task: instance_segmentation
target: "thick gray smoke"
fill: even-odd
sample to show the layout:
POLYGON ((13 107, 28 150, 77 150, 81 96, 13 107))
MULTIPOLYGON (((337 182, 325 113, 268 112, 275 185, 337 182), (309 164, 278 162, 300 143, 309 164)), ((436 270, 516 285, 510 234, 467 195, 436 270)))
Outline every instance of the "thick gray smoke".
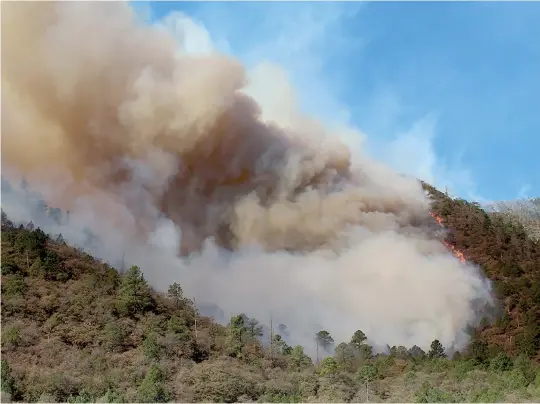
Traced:
MULTIPOLYGON (((474 266, 458 261, 436 238, 427 198, 417 180, 399 175, 339 141, 350 133, 332 133, 315 121, 298 113, 288 91, 281 93, 281 122, 269 122, 259 104, 246 93, 247 77, 239 62, 217 54, 196 57, 186 54, 167 31, 138 23, 128 4, 116 2, 3 3, 2 8, 2 174, 26 177, 51 205, 70 210, 70 225, 45 224, 47 231, 62 233, 69 243, 82 244, 88 226, 102 239, 91 247, 93 254, 114 263, 124 254, 127 263, 140 265, 151 284, 162 291, 175 281, 198 300, 217 304, 227 316, 243 312, 264 322, 272 315, 275 322, 288 325, 290 343, 313 347, 314 333, 325 327, 337 341, 348 340, 356 329, 362 329, 376 345, 428 346, 435 337, 446 346, 460 347, 468 340, 463 328, 479 320, 478 308, 491 303, 490 285, 474 266)), ((29 220, 32 209, 13 195, 2 195, 2 206, 14 220, 29 220)))

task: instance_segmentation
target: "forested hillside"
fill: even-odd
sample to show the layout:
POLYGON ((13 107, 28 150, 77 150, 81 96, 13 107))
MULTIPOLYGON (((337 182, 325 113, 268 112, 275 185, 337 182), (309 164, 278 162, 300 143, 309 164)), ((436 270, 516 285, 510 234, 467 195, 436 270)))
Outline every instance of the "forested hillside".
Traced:
MULTIPOLYGON (((167 294, 158 294, 149 287, 139 268, 133 267, 122 274, 78 249, 68 246, 60 235, 48 235, 31 223, 15 226, 2 211, 2 401, 139 402, 195 401, 218 402, 454 402, 540 401, 540 369, 538 365, 540 341, 540 246, 528 236, 522 226, 504 218, 490 216, 476 204, 450 198, 425 184, 435 201, 433 211, 450 230, 447 240, 469 260, 479 264, 493 281, 504 308, 503 313, 492 325, 487 320, 473 334, 469 347, 449 358, 438 341, 433 341, 430 351, 424 352, 418 347, 391 347, 386 354, 375 354, 360 329, 347 341, 334 341, 329 331, 323 330, 312 337, 322 360, 306 356, 301 346, 290 347, 285 343, 286 327, 274 326, 269 338, 263 335, 260 323, 239 313, 225 327, 198 313, 193 302, 184 296, 181 285, 171 284, 167 294)), ((58 214, 57 210, 47 210, 48 214, 58 214)))
POLYGON ((485 274, 493 281, 496 296, 500 298, 504 306, 504 312, 493 326, 484 325, 480 330, 480 338, 486 342, 491 350, 503 349, 512 356, 521 353, 537 358, 540 345, 540 244, 529 237, 521 223, 501 215, 490 215, 480 208, 479 204, 457 199, 452 199, 425 183, 426 188, 434 198, 433 210, 442 220, 445 226, 451 229, 446 241, 464 254, 464 258, 481 266, 485 274))
POLYGON ((530 237, 537 241, 540 241, 540 198, 530 198, 513 201, 502 201, 493 203, 486 206, 486 209, 494 216, 502 216, 511 221, 521 223, 530 237))

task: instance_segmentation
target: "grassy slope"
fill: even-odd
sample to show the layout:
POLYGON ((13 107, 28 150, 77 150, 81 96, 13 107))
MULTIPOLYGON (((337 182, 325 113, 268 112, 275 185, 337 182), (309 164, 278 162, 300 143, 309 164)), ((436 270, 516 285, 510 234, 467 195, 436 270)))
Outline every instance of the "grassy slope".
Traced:
POLYGON ((469 259, 482 265, 485 271, 495 282, 497 291, 504 299, 507 314, 494 325, 485 324, 475 336, 467 352, 453 359, 414 357, 405 349, 395 349, 392 354, 365 359, 366 346, 341 345, 334 356, 315 365, 302 352, 301 347, 289 348, 277 340, 269 350, 258 342, 256 327, 242 325, 243 318, 235 318, 226 328, 196 314, 192 302, 182 297, 181 290, 172 287, 169 297, 151 291, 136 268, 123 275, 88 255, 47 237, 40 231, 12 227, 4 216, 2 222, 2 397, 26 401, 170 401, 261 401, 288 402, 309 401, 419 401, 540 401, 540 375, 534 360, 538 350, 538 300, 539 246, 523 235, 522 229, 503 220, 490 218, 474 204, 452 200, 430 188, 436 200, 434 209, 454 231, 449 238, 469 259))

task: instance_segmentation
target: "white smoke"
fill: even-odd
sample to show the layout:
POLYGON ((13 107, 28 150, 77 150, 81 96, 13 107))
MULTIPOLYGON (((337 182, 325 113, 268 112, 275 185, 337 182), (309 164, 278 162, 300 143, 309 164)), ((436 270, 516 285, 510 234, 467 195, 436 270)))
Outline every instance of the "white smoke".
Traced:
POLYGON ((175 281, 200 302, 216 303, 227 316, 243 312, 264 322, 272 315, 275 322, 288 325, 290 343, 313 348, 314 334, 324 327, 339 341, 349 340, 356 329, 362 329, 374 344, 428 347, 433 338, 457 349, 467 343, 466 326, 479 321, 479 309, 492 303, 489 284, 474 265, 459 262, 438 240, 432 226, 428 200, 417 180, 399 175, 363 154, 354 129, 340 127, 337 133, 299 112, 294 93, 282 69, 263 63, 251 73, 251 82, 238 62, 213 52, 206 37, 202 54, 190 55, 181 46, 196 43, 181 27, 202 31, 184 16, 155 28, 138 23, 128 5, 121 2, 10 3, 3 6, 3 43, 2 174, 24 175, 49 204, 70 210, 70 223, 61 225, 35 217, 32 201, 21 201, 18 193, 2 193, 2 207, 15 222, 33 219, 51 233, 61 233, 70 244, 86 243, 85 228, 91 228, 101 239, 88 246, 93 254, 115 264, 124 255, 127 265, 140 265, 152 286, 162 291, 175 281), (193 255, 180 259, 179 251, 193 255))

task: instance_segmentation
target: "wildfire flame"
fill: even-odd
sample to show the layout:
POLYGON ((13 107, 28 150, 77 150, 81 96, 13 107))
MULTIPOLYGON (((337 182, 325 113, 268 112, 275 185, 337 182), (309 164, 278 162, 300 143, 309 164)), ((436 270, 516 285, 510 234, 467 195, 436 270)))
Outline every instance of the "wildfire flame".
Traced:
MULTIPOLYGON (((459 250, 445 240, 441 241, 446 247, 452 251, 453 255, 457 258, 462 262, 465 262, 466 260, 462 251, 459 250)), ((445 227, 443 221, 441 217, 432 212, 430 212, 430 214, 437 222, 441 227, 445 227)))

